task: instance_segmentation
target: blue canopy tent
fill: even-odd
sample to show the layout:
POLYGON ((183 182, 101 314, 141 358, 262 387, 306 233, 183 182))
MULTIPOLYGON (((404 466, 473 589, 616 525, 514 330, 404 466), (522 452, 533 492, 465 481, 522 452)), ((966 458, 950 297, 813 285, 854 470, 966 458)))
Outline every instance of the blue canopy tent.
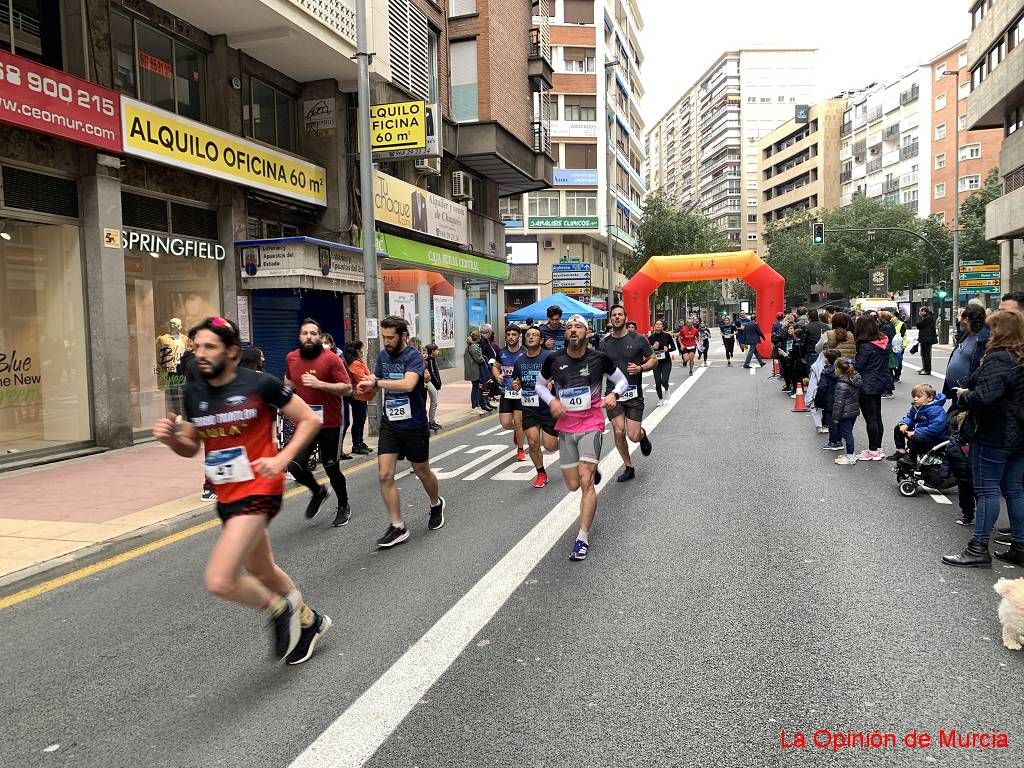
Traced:
POLYGON ((507 315, 505 320, 513 322, 523 322, 532 318, 539 324, 547 321, 547 308, 551 306, 558 306, 562 311, 564 320, 575 314, 578 314, 589 320, 606 318, 606 312, 576 300, 562 293, 553 293, 550 297, 543 299, 507 315))

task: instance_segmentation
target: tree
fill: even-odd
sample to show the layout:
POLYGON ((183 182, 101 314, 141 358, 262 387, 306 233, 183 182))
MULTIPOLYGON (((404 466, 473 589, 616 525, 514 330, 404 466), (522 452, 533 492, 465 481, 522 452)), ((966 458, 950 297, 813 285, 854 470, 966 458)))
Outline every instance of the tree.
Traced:
POLYGON ((998 168, 992 168, 989 172, 982 188, 969 196, 960 206, 960 223, 961 227, 959 248, 961 261, 968 260, 981 260, 986 264, 999 263, 1000 257, 999 243, 985 238, 985 211, 988 204, 999 197, 1002 193, 998 168))

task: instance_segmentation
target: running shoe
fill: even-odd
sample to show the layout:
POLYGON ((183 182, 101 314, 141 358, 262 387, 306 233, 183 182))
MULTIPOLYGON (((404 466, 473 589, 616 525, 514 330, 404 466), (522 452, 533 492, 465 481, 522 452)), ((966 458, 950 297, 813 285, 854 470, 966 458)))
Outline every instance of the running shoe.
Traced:
POLYGON ((445 498, 439 496, 439 500, 438 504, 430 507, 428 526, 428 530, 437 530, 444 526, 444 520, 445 498))
POLYGON ((858 461, 879 461, 885 459, 880 449, 877 451, 866 450, 856 456, 858 461))
POLYGON ((835 451, 844 449, 844 444, 839 442, 835 443, 831 442, 827 442, 821 446, 821 450, 826 450, 835 451))
POLYGON ((350 460, 354 457, 350 454, 346 453, 340 453, 338 458, 340 459, 338 460, 350 460))
POLYGON ((653 450, 652 444, 648 437, 646 430, 642 430, 641 438, 639 444, 643 456, 649 456, 653 450))
POLYGON ((210 489, 207 489, 202 492, 201 499, 204 501, 217 501, 217 496, 216 492, 210 489))
POLYGON ((882 400, 883 399, 892 399, 895 397, 894 393, 889 392, 891 393, 885 393, 881 395, 882 400))
POLYGON ((298 665, 308 660, 312 655, 318 640, 332 627, 332 621, 327 615, 314 611, 314 622, 308 627, 302 627, 299 640, 294 649, 288 655, 285 662, 289 665, 298 665))
POLYGON ((588 543, 581 540, 577 539, 574 544, 569 557, 570 560, 579 561, 585 560, 588 552, 588 543))
POLYGON ((523 448, 517 448, 516 455, 516 461, 521 462, 526 460, 526 454, 523 448))
POLYGON ((346 504, 339 507, 332 525, 334 527, 340 527, 345 525, 350 521, 351 515, 350 504, 346 504))
POLYGON ((631 466, 626 466, 617 478, 617 482, 626 482, 631 480, 635 478, 635 469, 631 466))
POLYGON ((389 525, 383 536, 377 540, 376 545, 379 548, 389 548, 404 542, 408 539, 410 535, 407 527, 399 528, 393 525, 389 525))
POLYGON ((895 462, 901 458, 906 455, 906 452, 902 452, 898 450, 893 453, 885 457, 886 460, 895 462))
POLYGON ((286 597, 283 608, 269 619, 268 624, 270 628, 272 637, 272 654, 277 660, 285 659, 296 646, 300 638, 301 630, 299 614, 286 597))
POLYGON ((837 457, 833 462, 838 465, 853 465, 857 463, 857 457, 849 455, 844 455, 837 457))
POLYGON ((314 493, 305 510, 305 518, 312 519, 317 516, 323 504, 330 495, 330 487, 325 485, 320 485, 318 491, 314 493))
POLYGON ((368 455, 372 453, 372 449, 365 445, 361 445, 353 448, 352 453, 356 455, 368 455))
POLYGON ((532 482, 532 486, 539 489, 545 487, 548 483, 548 474, 544 471, 542 471, 537 473, 537 474, 532 482))

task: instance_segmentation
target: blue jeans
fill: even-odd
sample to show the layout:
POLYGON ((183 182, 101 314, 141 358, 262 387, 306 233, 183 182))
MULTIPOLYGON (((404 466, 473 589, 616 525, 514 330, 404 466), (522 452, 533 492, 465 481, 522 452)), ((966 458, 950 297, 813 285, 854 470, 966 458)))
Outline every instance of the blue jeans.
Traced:
POLYGON ((831 406, 827 408, 823 409, 823 419, 824 423, 828 428, 828 442, 831 444, 837 444, 840 440, 840 426, 833 418, 831 406))
POLYGON ((853 429, 857 417, 845 418, 840 420, 839 427, 842 437, 845 443, 846 451, 847 455, 853 455, 855 451, 853 429))
POLYGON ((1006 500, 1012 531, 1012 540, 1017 543, 1024 544, 1024 449, 1011 451, 984 445, 973 444, 970 449, 972 476, 977 501, 974 540, 987 545, 992 531, 1000 512, 1000 491, 1006 500))
POLYGON ((750 345, 747 350, 746 356, 744 362, 744 367, 749 367, 751 360, 752 356, 756 356, 758 361, 761 365, 765 364, 758 351, 755 345, 750 345))

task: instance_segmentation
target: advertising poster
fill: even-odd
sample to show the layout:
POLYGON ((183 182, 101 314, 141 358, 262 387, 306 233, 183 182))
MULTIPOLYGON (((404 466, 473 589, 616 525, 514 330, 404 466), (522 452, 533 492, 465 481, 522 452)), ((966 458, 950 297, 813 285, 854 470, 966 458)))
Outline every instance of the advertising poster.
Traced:
POLYGON ((471 329, 479 329, 480 326, 487 322, 487 304, 485 299, 473 298, 469 298, 467 301, 468 321, 471 329))
POLYGON ((434 320, 434 340, 438 347, 444 349, 450 349, 455 347, 455 334, 454 301, 453 297, 445 296, 432 296, 434 320))
POLYGON ((402 318, 408 323, 410 338, 417 336, 416 324, 415 320, 416 314, 416 297, 414 293, 404 292, 388 291, 388 315, 402 318))

